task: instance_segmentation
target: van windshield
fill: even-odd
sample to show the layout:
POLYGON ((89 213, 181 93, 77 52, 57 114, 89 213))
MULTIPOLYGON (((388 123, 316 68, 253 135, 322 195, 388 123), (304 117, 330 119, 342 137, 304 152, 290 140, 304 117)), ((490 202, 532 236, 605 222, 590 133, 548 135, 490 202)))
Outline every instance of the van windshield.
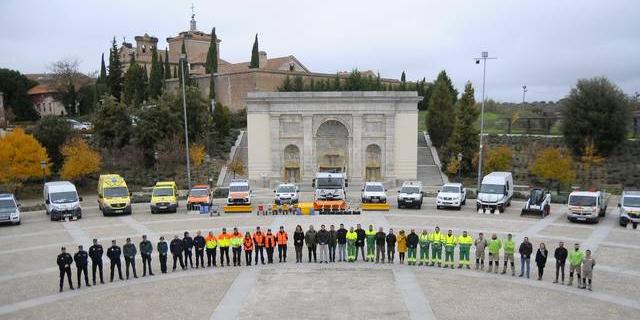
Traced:
POLYGON ((295 193, 296 191, 296 190, 295 186, 288 185, 290 186, 279 186, 277 190, 277 193, 295 193))
POLYGON ((0 213, 7 213, 14 212, 16 208, 16 206, 13 200, 9 199, 3 199, 5 200, 0 200, 0 213))
POLYGON ((234 186, 230 186, 229 189, 230 192, 245 192, 249 191, 249 186, 245 185, 232 185, 234 186))
POLYGON ((596 199, 598 199, 594 196, 570 196, 569 203, 569 205, 574 206, 591 207, 596 206, 596 199))
POLYGON ((173 188, 154 188, 153 191, 153 196, 173 196, 173 188))
POLYGON ((317 186, 317 188, 322 189, 341 189, 343 185, 342 180, 342 178, 318 178, 316 182, 317 186))
POLYGON ((129 196, 127 187, 112 187, 110 188, 105 188, 104 191, 104 197, 108 198, 117 197, 127 197, 129 196))
POLYGON ((627 207, 631 207, 640 208, 640 197, 636 197, 638 196, 634 197, 624 197, 623 200, 623 206, 627 207))
POLYGON ((480 193, 493 194, 504 194, 505 190, 505 186, 503 185, 489 184, 482 184, 480 189, 480 193))
POLYGON ((76 202, 78 201, 78 197, 76 192, 74 191, 68 191, 64 192, 49 193, 50 201, 52 203, 71 203, 76 202))

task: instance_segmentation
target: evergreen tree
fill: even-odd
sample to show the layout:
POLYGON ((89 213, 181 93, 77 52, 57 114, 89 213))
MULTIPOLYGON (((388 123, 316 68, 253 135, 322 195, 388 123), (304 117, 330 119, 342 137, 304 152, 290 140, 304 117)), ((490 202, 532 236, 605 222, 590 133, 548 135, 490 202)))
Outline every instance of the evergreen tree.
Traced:
POLYGON ((453 103, 455 104, 457 100, 458 92, 453 85, 453 83, 451 79, 447 74, 445 70, 442 70, 439 74, 435 82, 440 81, 444 81, 446 84, 448 90, 453 98, 453 103))
POLYGON ((145 99, 146 87, 146 73, 145 69, 135 62, 135 58, 131 56, 130 64, 124 78, 125 78, 122 91, 122 102, 126 105, 131 107, 135 106, 139 107, 145 99))
POLYGON ((340 77, 338 73, 336 73, 336 76, 335 76, 332 88, 333 91, 341 91, 341 84, 340 77))
POLYGON ((173 71, 173 78, 178 78, 178 75, 177 66, 174 66, 173 71))
POLYGON ((289 75, 287 75, 281 86, 278 89, 278 91, 284 92, 288 92, 292 91, 293 85, 289 75))
POLYGON ((458 152, 462 154, 461 173, 469 173, 473 171, 472 161, 478 149, 479 143, 479 130, 474 126, 478 118, 480 113, 475 103, 474 94, 474 89, 471 83, 467 81, 463 94, 458 101, 455 110, 455 118, 452 136, 449 140, 447 146, 447 152, 444 154, 457 156, 458 152))
POLYGON ((454 116, 453 104, 454 106, 453 98, 445 80, 441 79, 436 81, 435 87, 429 103, 429 109, 426 116, 426 121, 427 129, 434 146, 438 148, 446 146, 447 142, 453 131, 453 123, 452 119, 454 116))
POLYGON ((252 49, 251 59, 250 63, 249 68, 259 68, 259 51, 258 38, 256 33, 252 49))
POLYGON ((205 67, 207 73, 218 73, 218 62, 217 43, 217 39, 215 27, 212 30, 211 39, 206 60, 205 67))
POLYGON ((129 143, 130 138, 132 134, 132 128, 131 119, 126 106, 116 100, 113 96, 105 95, 101 99, 96 111, 93 122, 94 128, 94 134, 95 140, 99 146, 109 148, 121 148, 129 143))
POLYGON ((122 88, 123 82, 122 69, 122 65, 119 57, 118 50, 116 43, 115 36, 112 42, 112 46, 110 50, 109 64, 108 68, 107 83, 110 94, 116 98, 120 100, 122 88))
POLYGON ((150 71, 149 83, 148 94, 150 98, 154 99, 161 95, 163 83, 162 74, 162 64, 159 60, 156 48, 153 48, 152 50, 151 73, 150 71))
POLYGON ((162 86, 163 90, 165 85, 164 81, 165 77, 164 58, 162 55, 159 55, 159 61, 158 63, 160 71, 159 73, 161 76, 162 86))
POLYGON ((406 75, 404 70, 401 75, 401 79, 400 80, 401 82, 400 87, 400 91, 405 91, 407 89, 406 84, 406 75))
POLYGON ((215 101, 216 97, 215 84, 215 74, 214 72, 210 72, 209 87, 209 99, 215 101))
POLYGON ((375 89, 376 91, 380 91, 383 90, 381 80, 380 73, 378 72, 376 77, 375 84, 375 89))
POLYGON ((293 91, 299 92, 304 91, 304 82, 302 76, 298 75, 294 78, 293 85, 293 91))
MULTIPOLYGON (((164 63, 165 63, 164 67, 165 75, 165 79, 169 79, 172 78, 171 67, 169 62, 169 58, 168 49, 165 49, 165 59, 164 63)), ((174 70, 173 77, 175 77, 175 72, 174 70)))
POLYGON ((106 83, 107 79, 107 74, 106 67, 104 59, 104 53, 102 53, 101 60, 101 66, 100 73, 96 82, 99 83, 106 83))

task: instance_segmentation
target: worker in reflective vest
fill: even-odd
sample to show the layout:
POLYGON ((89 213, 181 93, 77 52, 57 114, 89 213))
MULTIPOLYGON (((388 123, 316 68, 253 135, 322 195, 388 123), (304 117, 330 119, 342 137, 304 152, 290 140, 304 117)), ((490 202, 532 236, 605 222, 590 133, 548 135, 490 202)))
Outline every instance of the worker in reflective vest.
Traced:
POLYGON ((432 249, 431 260, 430 266, 434 266, 436 262, 439 268, 441 266, 442 252, 442 243, 444 239, 444 235, 440 231, 440 227, 436 226, 434 231, 428 235, 432 249))
POLYGON ((472 236, 468 235, 467 231, 463 231, 463 235, 458 238, 459 248, 459 264, 458 268, 462 268, 465 264, 467 269, 470 269, 470 249, 474 242, 472 236))
POLYGON ((226 257, 227 262, 227 266, 230 266, 229 251, 229 250, 231 235, 226 232, 226 228, 222 228, 222 233, 218 235, 217 240, 218 238, 218 244, 220 248, 220 264, 222 268, 224 265, 224 258, 226 257))
POLYGON ((356 258, 356 249, 357 233, 355 232, 353 227, 351 227, 349 231, 346 235, 347 243, 347 258, 348 262, 354 262, 356 258))
POLYGON ((420 251, 419 255, 420 257, 419 261, 419 265, 427 265, 429 262, 429 246, 430 248, 429 236, 427 230, 425 229, 419 237, 419 243, 420 251))
POLYGON ((279 262, 285 262, 286 264, 287 251, 288 235, 283 226, 280 226, 279 231, 277 234, 277 238, 278 252, 279 262))
POLYGON ((208 266, 210 267, 213 265, 215 268, 216 264, 216 256, 217 238, 213 235, 214 234, 210 231, 205 238, 206 255, 207 255, 208 266))
POLYGON ((243 246, 245 253, 245 258, 246 264, 247 266, 251 266, 252 256, 252 252, 254 247, 253 240, 250 233, 246 231, 243 242, 243 246))
POLYGON ((232 249, 233 263, 234 266, 241 266, 241 253, 242 249, 243 237, 241 233, 239 233, 238 229, 234 227, 234 231, 231 236, 230 240, 230 244, 232 249))

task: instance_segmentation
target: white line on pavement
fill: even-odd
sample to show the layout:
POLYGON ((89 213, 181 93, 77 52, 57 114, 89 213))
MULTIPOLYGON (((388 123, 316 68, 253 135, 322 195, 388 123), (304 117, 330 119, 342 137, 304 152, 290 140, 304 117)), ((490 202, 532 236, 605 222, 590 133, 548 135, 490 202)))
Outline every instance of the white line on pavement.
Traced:
POLYGON ((247 269, 245 268, 235 279, 210 317, 211 320, 219 320, 236 319, 238 316, 242 308, 245 301, 251 292, 255 287, 259 274, 259 270, 255 268, 247 269))
POLYGON ((612 229, 614 225, 613 221, 609 221, 602 219, 599 224, 586 240, 582 242, 581 249, 585 250, 589 249, 595 254, 600 245, 607 237, 612 229))
POLYGON ((410 268, 394 268, 392 269, 395 280, 396 286, 399 290, 406 307, 412 320, 426 319, 428 320, 436 318, 430 305, 429 301, 425 295, 424 292, 417 283, 416 277, 410 268))

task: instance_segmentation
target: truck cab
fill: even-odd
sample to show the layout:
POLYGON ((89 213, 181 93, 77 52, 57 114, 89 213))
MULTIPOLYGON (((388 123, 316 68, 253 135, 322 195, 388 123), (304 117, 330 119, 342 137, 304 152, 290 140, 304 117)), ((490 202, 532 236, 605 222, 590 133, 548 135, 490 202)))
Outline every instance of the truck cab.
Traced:
POLYGON ((211 206, 212 202, 212 197, 211 190, 209 186, 205 184, 197 184, 192 186, 187 199, 187 210, 192 210, 203 204, 207 204, 211 206))
POLYGON ((131 198, 131 194, 124 179, 120 175, 114 174, 108 174, 99 176, 98 187, 98 205, 100 210, 104 216, 110 215, 125 214, 127 215, 132 213, 131 198))
POLYGON ((342 210, 347 209, 346 196, 346 188, 348 185, 348 180, 344 173, 322 172, 318 172, 312 182, 312 187, 315 187, 314 196, 314 210, 342 210))
POLYGON ((422 183, 418 181, 405 181, 398 192, 397 202, 398 204, 398 208, 409 207, 414 207, 420 209, 423 202, 423 196, 424 196, 422 183))
POLYGON ((248 180, 242 179, 238 179, 236 180, 232 180, 229 185, 229 193, 226 202, 227 205, 251 205, 251 200, 252 194, 248 180))
POLYGON ((362 203, 387 203, 387 197, 386 192, 387 190, 381 182, 366 182, 362 190, 361 199, 362 203))
POLYGON ((602 192, 598 191, 574 191, 568 196, 567 213, 567 217, 570 222, 599 222, 599 218, 605 216, 607 205, 602 192))
POLYGON ((462 206, 466 203, 466 190, 461 183, 445 183, 438 192, 436 200, 436 208, 439 209, 445 207, 452 207, 460 210, 462 206))
POLYGON ((637 229, 638 224, 640 221, 640 191, 623 191, 620 203, 618 204, 619 218, 620 226, 625 227, 631 222, 633 228, 637 229))
POLYGON ((299 202, 299 191, 298 187, 294 184, 288 183, 283 183, 278 185, 276 189, 274 190, 275 198, 274 200, 275 204, 282 204, 286 203, 291 204, 295 204, 299 202))
POLYGON ((492 172, 484 177, 481 183, 480 189, 477 196, 477 203, 476 210, 485 213, 488 208, 492 214, 497 210, 500 214, 505 211, 506 207, 510 206, 514 190, 512 172, 492 172))
POLYGON ((78 195, 75 185, 68 181, 45 182, 43 193, 43 201, 44 199, 46 213, 50 216, 51 221, 58 221, 66 218, 75 219, 81 219, 82 215, 82 209, 80 203, 83 200, 78 195))
POLYGON ((150 209, 152 214, 162 212, 170 212, 174 213, 177 212, 178 204, 178 195, 177 186, 174 181, 168 181, 166 182, 157 182, 152 190, 152 194, 150 202, 150 209))

